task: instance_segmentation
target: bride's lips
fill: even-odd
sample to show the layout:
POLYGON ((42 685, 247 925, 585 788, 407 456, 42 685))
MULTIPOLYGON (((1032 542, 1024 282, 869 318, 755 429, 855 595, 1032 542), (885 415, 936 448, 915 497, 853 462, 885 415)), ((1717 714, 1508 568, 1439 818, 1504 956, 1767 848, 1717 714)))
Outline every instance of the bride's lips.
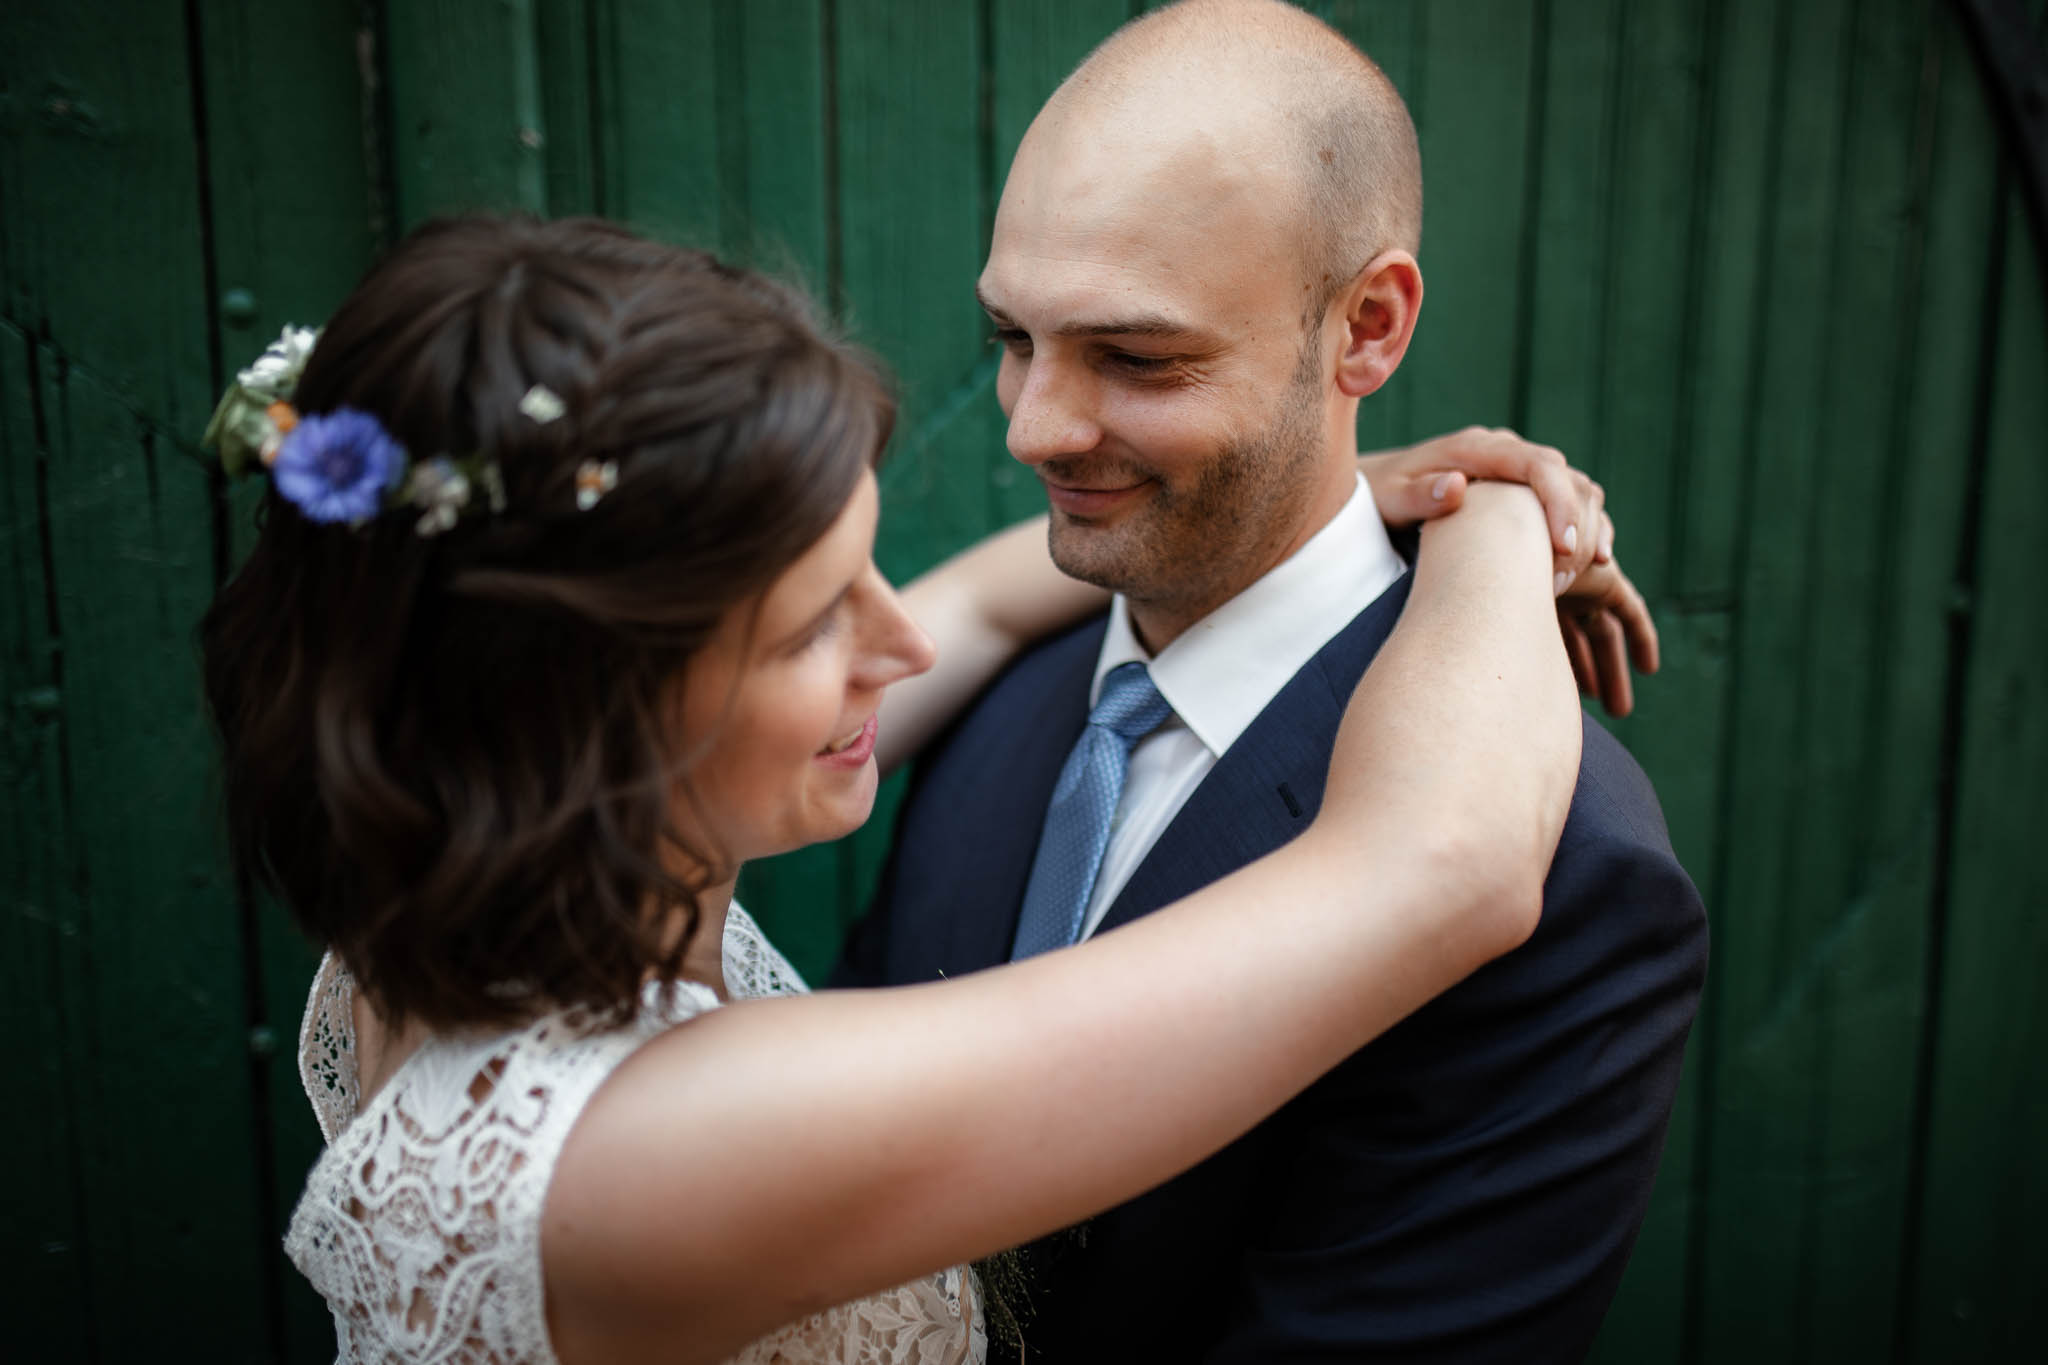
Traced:
POLYGON ((814 760, 830 767, 856 769, 863 767, 873 754, 877 732, 877 717, 871 714, 853 739, 842 748, 835 750, 829 748, 815 755, 814 760))
POLYGON ((1051 506, 1070 515, 1084 518, 1101 516, 1118 509, 1137 496, 1151 482, 1148 478, 1125 486, 1105 488, 1088 488, 1063 485, 1042 477, 1051 506))

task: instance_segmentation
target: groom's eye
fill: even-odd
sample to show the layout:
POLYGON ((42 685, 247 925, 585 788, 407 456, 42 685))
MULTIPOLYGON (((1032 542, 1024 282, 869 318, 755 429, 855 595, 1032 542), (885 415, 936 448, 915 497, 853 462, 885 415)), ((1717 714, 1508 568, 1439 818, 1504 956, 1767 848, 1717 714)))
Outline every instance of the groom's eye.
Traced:
POLYGON ((1145 378, 1163 376, 1177 364, 1178 357, 1149 355, 1116 350, 1102 352, 1101 360, 1106 367, 1129 376, 1145 378))
POLYGON ((1031 354, 1031 342, 1028 333, 1019 328, 1007 327, 996 327, 992 332, 991 341, 1013 354, 1021 356, 1031 354))

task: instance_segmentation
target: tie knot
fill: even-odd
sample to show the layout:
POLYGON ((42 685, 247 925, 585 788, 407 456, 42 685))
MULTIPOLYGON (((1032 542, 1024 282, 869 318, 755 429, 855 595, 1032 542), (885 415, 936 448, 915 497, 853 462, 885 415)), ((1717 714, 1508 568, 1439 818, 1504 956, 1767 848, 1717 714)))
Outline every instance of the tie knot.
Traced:
POLYGON ((1089 724, 1103 727, 1121 738, 1128 746, 1158 727, 1173 711, 1155 687, 1144 664, 1133 661, 1118 666, 1106 676, 1100 698, 1089 718, 1089 724))

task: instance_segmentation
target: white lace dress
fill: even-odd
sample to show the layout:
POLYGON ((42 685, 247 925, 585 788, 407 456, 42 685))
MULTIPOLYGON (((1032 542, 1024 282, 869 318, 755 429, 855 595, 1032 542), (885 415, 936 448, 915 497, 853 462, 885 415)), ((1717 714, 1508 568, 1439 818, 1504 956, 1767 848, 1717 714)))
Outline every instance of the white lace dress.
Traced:
MULTIPOLYGON (((349 975, 330 953, 314 979, 300 1036, 300 1074, 327 1143, 292 1218, 285 1250, 331 1306, 344 1365, 555 1365, 546 1330, 539 1238, 541 1210, 556 1160, 580 1111, 607 1075, 641 1044, 665 1029, 719 1005, 709 988, 681 982, 669 993, 651 987, 637 1023, 620 1030, 593 1029, 574 1012, 556 1013, 510 1033, 435 1037, 418 1048, 359 1113, 349 975)), ((734 1365, 978 1365, 986 1356, 985 1334, 971 1276, 958 1268, 791 1323, 739 1353, 734 1365)), ((726 919, 722 958, 729 996, 745 998, 804 992, 808 987, 736 903, 726 919)))

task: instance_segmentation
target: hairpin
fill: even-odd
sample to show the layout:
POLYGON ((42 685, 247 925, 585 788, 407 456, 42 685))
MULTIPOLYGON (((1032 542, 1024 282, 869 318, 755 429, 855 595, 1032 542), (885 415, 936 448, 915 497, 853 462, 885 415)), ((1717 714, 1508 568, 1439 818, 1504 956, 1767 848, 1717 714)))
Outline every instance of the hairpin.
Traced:
MULTIPOLYGON (((494 515, 506 510, 506 490, 498 462, 486 453, 438 454, 416 461, 374 415, 347 406, 302 418, 292 404, 297 384, 320 333, 316 329, 287 327, 255 363, 240 372, 219 403, 201 441, 219 452, 224 471, 231 476, 268 469, 276 491, 312 521, 360 526, 385 511, 403 507, 418 514, 414 530, 424 538, 438 535, 453 527, 478 501, 494 515)), ((576 475, 576 505, 586 511, 617 484, 617 462, 585 461, 576 475)), ((519 399, 519 411, 542 426, 566 415, 566 403, 548 387, 536 383, 519 399)))
POLYGON ((608 460, 604 461, 586 460, 579 467, 576 474, 576 503, 579 511, 590 511, 603 496, 616 489, 618 479, 617 461, 608 460))

